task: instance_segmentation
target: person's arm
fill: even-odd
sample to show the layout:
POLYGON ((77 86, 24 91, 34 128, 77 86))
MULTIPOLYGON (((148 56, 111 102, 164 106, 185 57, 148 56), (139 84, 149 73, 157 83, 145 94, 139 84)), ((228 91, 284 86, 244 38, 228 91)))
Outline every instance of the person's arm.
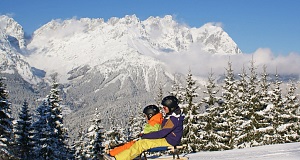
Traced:
POLYGON ((172 132, 177 125, 178 123, 178 119, 175 117, 170 117, 161 130, 155 132, 147 133, 149 134, 145 134, 141 137, 144 139, 152 139, 163 138, 165 137, 172 132))

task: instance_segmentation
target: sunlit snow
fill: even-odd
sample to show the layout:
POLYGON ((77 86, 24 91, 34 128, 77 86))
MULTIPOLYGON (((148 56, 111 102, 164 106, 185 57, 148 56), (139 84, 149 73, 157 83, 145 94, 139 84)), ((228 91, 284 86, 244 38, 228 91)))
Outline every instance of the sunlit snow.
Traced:
POLYGON ((185 155, 187 156, 192 160, 213 160, 211 159, 220 160, 299 160, 300 156, 300 143, 285 143, 287 144, 282 144, 263 146, 256 147, 250 148, 238 149, 225 151, 203 152, 201 152, 193 154, 185 155))

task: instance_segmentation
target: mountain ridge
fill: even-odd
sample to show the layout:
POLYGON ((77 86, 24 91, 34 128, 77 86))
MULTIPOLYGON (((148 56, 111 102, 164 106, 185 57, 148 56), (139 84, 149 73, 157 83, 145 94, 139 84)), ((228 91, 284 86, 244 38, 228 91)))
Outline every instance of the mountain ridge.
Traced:
POLYGON ((94 66, 98 65, 110 60, 126 57, 136 53, 143 55, 154 57, 158 55, 175 53, 188 52, 190 45, 195 43, 204 46, 202 52, 206 52, 216 54, 239 54, 243 53, 238 48, 234 41, 219 27, 208 24, 204 25, 205 28, 191 29, 174 21, 170 15, 163 18, 155 17, 150 17, 142 22, 134 15, 120 18, 112 17, 105 23, 103 19, 93 19, 83 18, 78 20, 74 19, 64 20, 53 20, 34 32, 33 39, 28 45, 28 49, 31 54, 27 57, 28 61, 31 65, 44 70, 50 69, 58 71, 58 68, 72 67, 65 70, 60 74, 64 75, 72 68, 87 64, 94 66), (45 67, 44 63, 38 64, 36 59, 47 58, 46 61, 53 61, 52 56, 60 64, 49 64, 45 67), (215 34, 210 34, 213 30, 215 34), (64 63, 63 66, 58 65, 64 63))

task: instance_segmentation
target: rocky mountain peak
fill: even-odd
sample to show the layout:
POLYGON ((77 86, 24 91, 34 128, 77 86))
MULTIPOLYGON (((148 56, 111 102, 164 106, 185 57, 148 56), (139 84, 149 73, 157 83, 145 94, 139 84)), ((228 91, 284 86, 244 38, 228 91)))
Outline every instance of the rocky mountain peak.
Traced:
POLYGON ((10 44, 17 49, 22 49, 26 48, 26 43, 24 36, 24 32, 23 27, 12 18, 9 17, 4 15, 0 15, 0 30, 7 36, 9 41, 10 41, 10 44))

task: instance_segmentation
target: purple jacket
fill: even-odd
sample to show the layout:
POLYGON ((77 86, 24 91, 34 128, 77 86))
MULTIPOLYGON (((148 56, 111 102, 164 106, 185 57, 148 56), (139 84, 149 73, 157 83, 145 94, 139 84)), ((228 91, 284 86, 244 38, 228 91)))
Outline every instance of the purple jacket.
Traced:
POLYGON ((164 119, 162 123, 162 129, 159 131, 149 133, 142 136, 143 139, 152 139, 165 138, 169 144, 170 144, 173 146, 179 145, 183 134, 183 124, 184 116, 181 114, 176 115, 174 112, 173 114, 169 115, 165 118, 164 119))

